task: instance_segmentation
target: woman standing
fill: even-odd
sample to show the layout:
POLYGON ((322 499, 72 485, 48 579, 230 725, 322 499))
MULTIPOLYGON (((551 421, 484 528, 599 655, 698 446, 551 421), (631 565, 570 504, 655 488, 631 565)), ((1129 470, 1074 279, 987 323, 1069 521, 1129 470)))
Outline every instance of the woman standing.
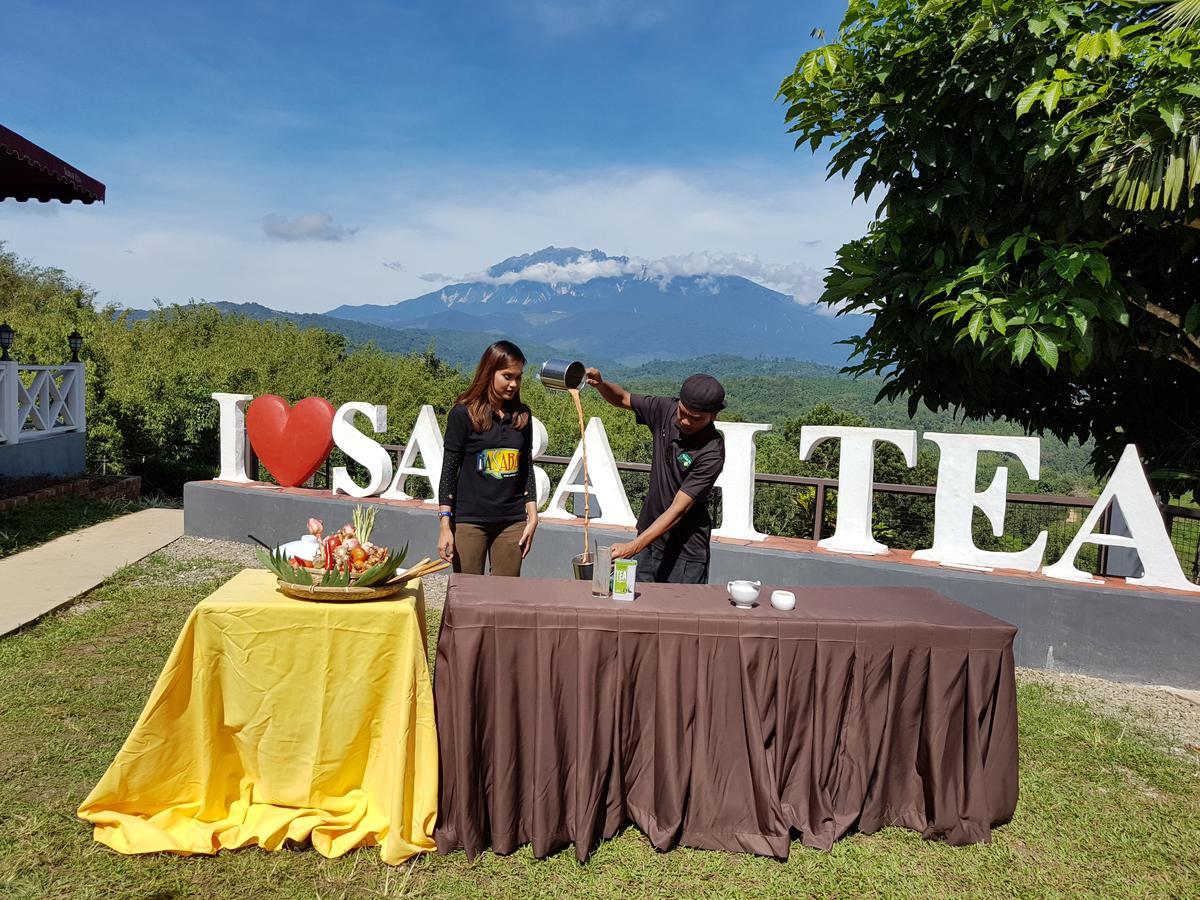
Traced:
POLYGON ((490 560, 491 575, 519 576, 524 557, 528 554, 538 522, 532 460, 532 418, 529 408, 521 402, 519 389, 526 360, 517 345, 503 340, 491 344, 483 353, 470 386, 457 400, 447 419, 443 468, 439 488, 440 524, 439 555, 453 564, 454 572, 484 575, 485 561, 490 560))

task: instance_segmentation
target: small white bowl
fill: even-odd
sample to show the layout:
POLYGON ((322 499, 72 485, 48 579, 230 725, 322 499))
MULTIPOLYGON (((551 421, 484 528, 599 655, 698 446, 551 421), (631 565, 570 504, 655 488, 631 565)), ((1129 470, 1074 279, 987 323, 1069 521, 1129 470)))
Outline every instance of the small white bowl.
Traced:
POLYGON ((776 609, 783 611, 789 611, 794 609, 796 604, 796 598, 793 592, 782 590, 776 590, 772 592, 770 599, 771 605, 776 609))
POLYGON ((737 606, 744 607, 750 607, 760 594, 761 583, 757 581, 735 580, 727 583, 727 588, 730 597, 737 606))
POLYGON ((287 558, 296 557, 310 562, 315 558, 318 547, 318 543, 314 535, 305 535, 300 540, 296 540, 282 544, 275 549, 284 554, 287 558))

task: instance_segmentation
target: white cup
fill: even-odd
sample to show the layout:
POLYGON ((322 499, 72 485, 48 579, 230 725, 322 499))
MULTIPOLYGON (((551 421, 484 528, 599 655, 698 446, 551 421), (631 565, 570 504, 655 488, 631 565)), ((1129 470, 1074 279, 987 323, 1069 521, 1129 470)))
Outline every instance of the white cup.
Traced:
POLYGON ((784 590, 776 590, 772 592, 770 600, 772 606, 777 609, 783 611, 789 611, 795 608, 796 602, 796 598, 793 592, 784 590))

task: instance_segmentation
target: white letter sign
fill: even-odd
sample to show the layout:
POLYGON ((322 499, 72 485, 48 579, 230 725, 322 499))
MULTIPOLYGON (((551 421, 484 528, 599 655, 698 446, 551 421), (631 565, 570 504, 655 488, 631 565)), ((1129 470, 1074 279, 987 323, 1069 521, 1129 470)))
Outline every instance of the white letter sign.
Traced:
MULTIPOLYGON (((1076 566, 1077 556, 1086 544, 1123 548, 1119 555, 1135 552, 1143 575, 1125 579, 1131 585, 1200 593, 1200 586, 1186 577, 1136 448, 1127 445, 1106 485, 1059 561, 1043 566, 1049 531, 1041 530, 1029 546, 1021 550, 983 550, 974 543, 976 509, 985 516, 995 537, 1004 537, 1010 465, 997 465, 986 489, 978 490, 981 452, 1015 456, 1033 481, 1040 477, 1040 438, 1028 436, 928 433, 923 435, 938 446, 940 455, 935 489, 932 547, 912 552, 912 559, 983 571, 1009 569, 1077 583, 1104 583, 1076 566), (1095 533, 1103 517, 1115 506, 1121 517, 1111 528, 1116 534, 1095 533)), ((357 485, 346 465, 331 470, 331 494, 407 501, 414 499, 405 489, 409 478, 427 478, 434 495, 423 503, 436 506, 445 452, 443 433, 432 405, 421 406, 398 464, 381 444, 355 426, 356 416, 366 416, 375 435, 387 430, 387 406, 350 401, 333 413, 332 442, 367 472, 367 484, 357 485)), ((820 549, 848 554, 883 555, 890 549, 873 534, 873 493, 877 444, 886 443, 899 449, 908 467, 916 466, 918 436, 915 430, 805 424, 800 431, 799 458, 808 462, 819 444, 829 439, 840 441, 837 482, 819 482, 838 492, 834 533, 818 542, 820 549)), ((542 467, 533 463, 548 450, 546 425, 532 417, 531 474, 541 515, 547 520, 578 520, 582 515, 583 448, 588 448, 590 511, 596 524, 633 528, 636 523, 602 419, 593 416, 585 425, 586 440, 578 443, 556 487, 542 467)), ((721 522, 713 537, 762 542, 769 536, 754 529, 756 435, 773 430, 770 424, 715 422, 725 444, 725 466, 713 486, 720 491, 721 522)), ((246 472, 251 453, 245 415, 253 395, 217 392, 211 394, 219 409, 219 472, 214 480, 256 486, 246 472)), ((320 450, 328 446, 326 401, 320 401, 322 417, 303 427, 320 429, 320 450)), ((1112 559, 1104 566, 1110 573, 1137 570, 1112 559)), ((250 417, 256 440, 260 424, 250 417)), ((1014 501, 1028 503, 1031 498, 1016 496, 1014 501)))
POLYGON ((1143 576, 1126 578, 1127 584, 1200 592, 1200 587, 1188 581, 1181 568, 1135 447, 1130 445, 1125 448, 1113 474, 1074 538, 1059 561, 1042 569, 1042 574, 1056 579, 1087 582, 1095 581, 1090 574, 1077 568, 1073 562, 1084 543, 1089 543, 1132 548, 1137 552, 1144 572, 1143 576), (1128 526, 1129 536, 1094 534, 1093 530, 1108 506, 1117 501, 1128 526))
POLYGON ((720 490, 721 510, 721 526, 712 531, 713 536, 759 541, 765 540, 766 535, 755 530, 753 523, 755 461, 756 457, 755 434, 771 430, 772 426, 767 424, 737 423, 717 421, 713 423, 722 434, 725 442, 725 465, 714 486, 720 490))
POLYGON ((981 492, 976 492, 978 453, 986 450, 1012 454, 1023 464, 1031 479, 1040 477, 1040 440, 1035 437, 926 433, 923 437, 936 443, 940 451, 935 502, 933 547, 913 552, 913 558, 935 561, 945 565, 988 569, 996 567, 1033 572, 1041 565, 1048 535, 1043 530, 1026 550, 1015 552, 988 551, 977 548, 973 540, 972 525, 974 510, 979 508, 988 518, 995 536, 1003 536, 1007 490, 1008 468, 999 466, 989 487, 981 492))
MULTIPOLYGON (((548 446, 548 434, 545 425, 534 416, 531 420, 532 426, 532 443, 530 464, 532 465, 532 460, 544 454, 548 446)), ((550 480, 548 474, 540 467, 534 465, 533 470, 535 485, 535 494, 537 506, 540 509, 550 494, 550 480)))
POLYGON ((334 467, 332 475, 332 492, 335 496, 340 491, 350 496, 360 498, 378 494, 391 479, 393 467, 391 455, 377 442, 366 436, 354 426, 353 419, 358 413, 367 416, 371 421, 374 432, 379 433, 386 430, 387 406, 350 401, 337 410, 333 421, 332 434, 335 444, 349 457, 367 468, 369 477, 368 486, 360 488, 350 476, 346 466, 334 467))
POLYGON ((432 406, 422 405, 390 486, 381 496, 386 499, 410 500, 414 498, 403 491, 408 476, 424 477, 430 481, 433 497, 423 502, 433 505, 437 504, 444 449, 443 436, 432 406), (418 453, 425 464, 423 468, 415 466, 418 453))
POLYGON ((892 444, 901 450, 908 468, 915 466, 917 453, 917 434, 910 430, 867 428, 840 426, 801 426, 800 459, 806 462, 818 443, 831 438, 840 439, 836 530, 832 536, 818 542, 818 547, 837 552, 872 555, 887 554, 889 550, 887 546, 875 540, 872 533, 872 511, 875 444, 881 442, 892 444))
MULTIPOLYGON (((588 452, 588 474, 591 487, 590 493, 599 503, 602 515, 592 520, 596 523, 632 527, 636 526, 636 519, 629 505, 604 426, 600 418, 592 417, 586 426, 585 435, 588 452)), ((582 480, 582 443, 576 447, 547 509, 541 516, 547 519, 573 519, 577 517, 565 509, 568 495, 578 493, 578 482, 582 480)))
POLYGON ((254 395, 216 392, 210 396, 219 403, 219 451, 220 471, 214 480, 226 481, 238 483, 252 483, 245 470, 247 443, 245 428, 245 408, 254 395))

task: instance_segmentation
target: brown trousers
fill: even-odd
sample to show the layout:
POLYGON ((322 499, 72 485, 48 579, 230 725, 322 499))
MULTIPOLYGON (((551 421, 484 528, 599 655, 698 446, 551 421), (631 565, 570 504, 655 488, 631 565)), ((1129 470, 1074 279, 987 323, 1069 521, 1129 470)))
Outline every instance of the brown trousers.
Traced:
POLYGON ((519 540, 526 523, 519 521, 511 523, 483 524, 457 523, 454 529, 454 547, 453 572, 480 575, 484 574, 485 562, 490 558, 490 575, 520 576, 522 561, 519 540))

